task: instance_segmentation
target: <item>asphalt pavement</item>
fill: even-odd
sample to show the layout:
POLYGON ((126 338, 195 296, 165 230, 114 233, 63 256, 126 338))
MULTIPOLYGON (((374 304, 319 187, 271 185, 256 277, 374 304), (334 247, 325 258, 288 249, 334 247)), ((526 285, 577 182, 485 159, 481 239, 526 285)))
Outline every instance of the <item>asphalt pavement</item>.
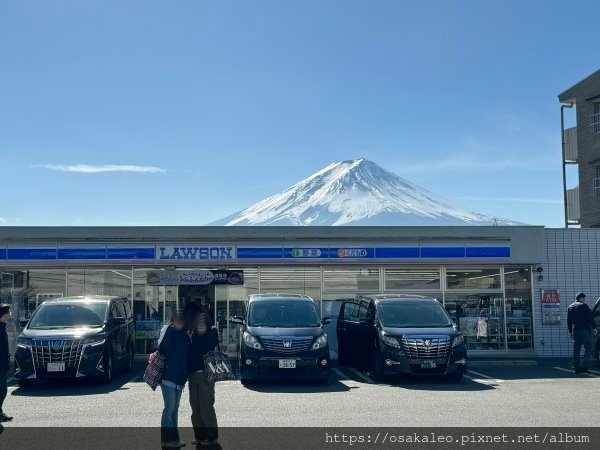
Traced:
MULTIPOLYGON (((600 404, 600 370, 595 364, 591 375, 575 375, 566 360, 541 360, 533 364, 486 366, 478 365, 470 370, 461 383, 425 378, 390 378, 378 384, 366 373, 347 368, 334 368, 329 386, 307 382, 273 382, 243 386, 237 381, 217 383, 216 407, 220 427, 273 427, 440 426, 599 426, 595 414, 600 404)), ((91 382, 40 382, 30 388, 10 387, 4 410, 15 417, 6 427, 58 427, 62 426, 101 427, 159 427, 162 404, 160 389, 153 391, 140 379, 145 365, 138 361, 133 373, 120 373, 110 386, 91 382)), ((180 427, 189 427, 191 411, 185 390, 180 409, 180 427)))

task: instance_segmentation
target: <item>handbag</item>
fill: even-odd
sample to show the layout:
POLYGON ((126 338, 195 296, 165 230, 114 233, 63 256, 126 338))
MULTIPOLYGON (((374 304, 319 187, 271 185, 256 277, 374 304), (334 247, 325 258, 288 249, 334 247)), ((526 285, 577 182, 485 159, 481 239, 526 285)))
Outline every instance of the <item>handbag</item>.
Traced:
POLYGON ((233 370, 229 357, 223 350, 222 352, 219 345, 215 350, 210 351, 204 355, 204 364, 206 376, 209 382, 227 381, 236 380, 237 378, 233 370))
POLYGON ((146 382, 154 391, 159 386, 162 381, 162 378, 165 365, 165 356, 161 353, 157 351, 149 355, 148 361, 148 365, 144 373, 143 377, 143 381, 146 382))

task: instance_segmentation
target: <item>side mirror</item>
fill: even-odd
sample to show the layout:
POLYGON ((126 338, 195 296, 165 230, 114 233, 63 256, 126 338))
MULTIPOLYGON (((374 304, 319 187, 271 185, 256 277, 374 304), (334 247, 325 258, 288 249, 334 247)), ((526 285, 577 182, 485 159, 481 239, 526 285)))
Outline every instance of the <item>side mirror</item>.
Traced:
POLYGON ((234 316, 230 318, 230 323, 232 323, 242 325, 244 324, 244 319, 238 316, 234 316))
POLYGON ((332 323, 332 319, 327 317, 328 318, 323 318, 321 322, 323 326, 324 325, 327 325, 331 323, 332 323))
POLYGON ((19 325, 21 328, 25 328, 29 322, 29 320, 25 319, 19 321, 19 325))

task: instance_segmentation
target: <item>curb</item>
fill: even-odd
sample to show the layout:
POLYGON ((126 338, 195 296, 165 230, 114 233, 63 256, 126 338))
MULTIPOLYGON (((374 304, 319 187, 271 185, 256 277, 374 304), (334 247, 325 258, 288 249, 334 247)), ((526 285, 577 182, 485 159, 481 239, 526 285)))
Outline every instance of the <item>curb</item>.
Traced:
POLYGON ((470 360, 468 363, 469 367, 481 367, 504 366, 538 366, 539 364, 536 360, 502 360, 490 361, 480 360, 476 361, 470 360))

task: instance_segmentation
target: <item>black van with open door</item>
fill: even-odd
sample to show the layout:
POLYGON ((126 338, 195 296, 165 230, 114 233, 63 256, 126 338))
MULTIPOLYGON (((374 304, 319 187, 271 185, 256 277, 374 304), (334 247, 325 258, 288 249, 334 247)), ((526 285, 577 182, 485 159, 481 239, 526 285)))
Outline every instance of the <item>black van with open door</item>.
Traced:
POLYGON ((341 366, 348 366, 372 371, 376 379, 380 379, 387 374, 411 374, 444 376, 458 382, 467 370, 467 354, 464 336, 456 330, 455 324, 440 302, 435 299, 413 295, 372 295, 345 301, 341 308, 337 323, 338 361, 341 366))

